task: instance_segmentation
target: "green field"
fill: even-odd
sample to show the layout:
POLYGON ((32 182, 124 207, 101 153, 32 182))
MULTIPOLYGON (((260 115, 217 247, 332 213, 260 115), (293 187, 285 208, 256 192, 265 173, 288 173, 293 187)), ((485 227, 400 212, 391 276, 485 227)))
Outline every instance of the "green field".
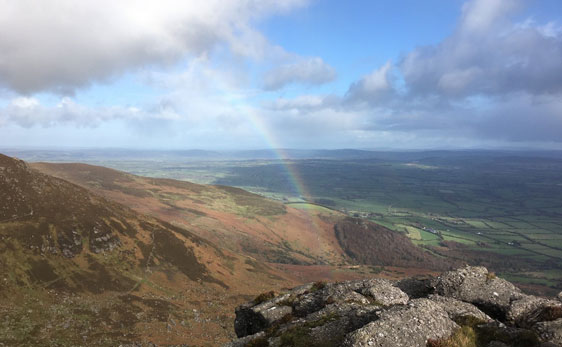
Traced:
POLYGON ((309 210, 321 212, 328 213, 332 212, 332 210, 322 206, 314 204, 297 202, 293 202, 295 203, 287 203, 287 205, 291 206, 291 207, 303 210, 309 210))

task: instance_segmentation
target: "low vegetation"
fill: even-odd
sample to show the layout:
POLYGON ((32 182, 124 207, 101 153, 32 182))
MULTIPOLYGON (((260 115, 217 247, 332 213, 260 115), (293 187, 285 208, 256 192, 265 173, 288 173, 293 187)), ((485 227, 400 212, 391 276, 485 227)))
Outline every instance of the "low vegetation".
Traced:
POLYGON ((259 294, 257 297, 255 297, 253 301, 255 304, 259 304, 274 298, 275 296, 275 292, 273 291, 270 291, 259 294))
POLYGON ((484 347, 488 346, 490 342, 495 341, 501 342, 509 346, 518 347, 538 347, 540 344, 538 337, 533 333, 527 330, 516 331, 508 334, 505 330, 470 316, 465 316, 456 320, 460 327, 449 338, 437 340, 429 340, 426 347, 484 347))

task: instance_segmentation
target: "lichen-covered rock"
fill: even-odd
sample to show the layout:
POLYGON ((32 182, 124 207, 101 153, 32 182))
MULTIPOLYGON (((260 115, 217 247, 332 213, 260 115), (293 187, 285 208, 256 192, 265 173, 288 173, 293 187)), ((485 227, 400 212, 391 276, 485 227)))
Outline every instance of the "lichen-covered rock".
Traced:
POLYGON ((451 320, 447 314, 440 305, 428 299, 414 299, 404 306, 398 306, 381 313, 378 319, 349 334, 344 342, 344 346, 365 346, 396 347, 425 346, 429 339, 439 339, 449 337, 458 326, 455 322, 451 320))
POLYGON ((241 338, 239 338, 224 345, 224 347, 243 347, 249 345, 247 344, 255 343, 260 340, 264 340, 265 334, 263 331, 257 333, 253 335, 249 335, 241 338))
POLYGON ((542 347, 541 342, 535 333, 528 329, 510 326, 498 321, 492 321, 485 323, 475 325, 474 329, 481 342, 486 342, 490 343, 496 341, 501 342, 509 346, 542 347))
POLYGON ((428 298, 434 302, 439 304, 452 320, 457 320, 463 317, 470 316, 482 321, 488 322, 493 320, 489 316, 473 305, 453 298, 445 297, 437 295, 430 295, 428 298))
POLYGON ((562 303, 556 300, 547 299, 529 295, 527 295, 522 298, 513 302, 507 312, 506 319, 511 323, 521 327, 532 327, 535 323, 543 321, 551 321, 562 317, 562 303))
POLYGON ((508 347, 510 346, 500 341, 492 341, 486 346, 489 347, 508 347))
POLYGON ((292 313, 292 307, 283 304, 290 296, 290 294, 286 294, 262 303, 251 302, 240 306, 236 309, 235 330, 238 337, 243 337, 255 334, 263 330, 282 318, 287 315, 292 313))
POLYGON ((61 252, 64 256, 68 258, 72 258, 77 255, 81 253, 83 248, 82 241, 82 236, 78 231, 74 230, 61 230, 57 236, 57 240, 60 248, 61 248, 61 252))
POLYGON ((427 297, 429 294, 433 293, 434 289, 432 283, 432 279, 428 278, 419 278, 414 277, 403 279, 397 282, 396 286, 406 293, 409 297, 414 299, 419 298, 427 297))
POLYGON ((305 317, 298 318, 278 328, 272 335, 268 341, 269 346, 290 346, 295 345, 318 346, 340 346, 348 333, 355 330, 376 319, 381 310, 379 306, 371 305, 363 305, 355 303, 337 303, 328 305, 321 310, 313 313, 305 317))
POLYGON ((557 344, 558 346, 562 346, 562 318, 553 321, 541 322, 534 325, 533 329, 543 341, 557 344))
POLYGON ((347 333, 353 331, 378 318, 378 314, 381 312, 379 307, 371 305, 370 306, 350 305, 346 311, 341 309, 335 310, 329 307, 325 308, 315 320, 313 317, 307 317, 307 321, 323 323, 311 328, 311 336, 317 341, 325 341, 337 345, 341 345, 347 333))
POLYGON ((325 305, 330 303, 332 301, 324 300, 322 293, 313 292, 311 293, 305 293, 299 296, 297 300, 293 300, 293 307, 295 315, 301 317, 305 316, 311 313, 322 309, 325 305))
POLYGON ((95 225, 91 231, 89 239, 89 247, 92 252, 97 254, 104 252, 109 252, 115 248, 121 246, 121 242, 119 238, 115 232, 108 226, 102 222, 98 221, 95 225))
POLYGON ((293 309, 296 316, 303 317, 313 312, 320 310, 328 304, 335 303, 347 303, 354 302, 362 304, 375 304, 383 306, 389 306, 397 304, 405 304, 409 299, 407 295, 389 281, 382 279, 367 279, 369 280, 348 281, 328 284, 322 283, 316 283, 310 286, 309 290, 301 291, 301 294, 291 291, 291 298, 299 300, 293 300, 293 309))
POLYGON ((467 266, 467 267, 452 271, 448 271, 437 278, 434 282, 435 293, 447 297, 451 297, 466 302, 474 304, 493 318, 504 319, 513 301, 523 298, 524 294, 516 287, 508 281, 498 278, 492 274, 484 267, 475 267, 467 266))
POLYGON ((400 304, 406 304, 409 299, 408 295, 389 281, 384 279, 374 279, 367 282, 367 286, 360 290, 360 293, 373 299, 375 303, 379 304, 383 306, 390 306, 400 304))
POLYGON ((472 336, 466 337, 483 346, 526 346, 533 347, 562 346, 562 303, 558 301, 524 294, 510 283, 497 278, 481 267, 466 267, 458 270, 446 272, 436 279, 408 279, 396 282, 380 279, 371 279, 331 283, 317 282, 295 288, 285 294, 274 297, 272 292, 259 296, 255 301, 239 306, 236 311, 235 330, 240 338, 227 346, 304 346, 315 347, 358 346, 425 346, 428 342, 447 345, 447 338, 470 331, 472 336))

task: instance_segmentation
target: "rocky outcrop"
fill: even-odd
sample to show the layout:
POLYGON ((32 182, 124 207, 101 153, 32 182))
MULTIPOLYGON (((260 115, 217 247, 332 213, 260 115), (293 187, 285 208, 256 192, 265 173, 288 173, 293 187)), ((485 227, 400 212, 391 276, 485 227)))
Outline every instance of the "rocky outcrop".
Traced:
POLYGON ((455 322, 451 320, 447 314, 440 305, 428 299, 413 299, 406 306, 397 306, 381 313, 377 319, 363 327, 351 332, 345 339, 343 346, 422 346, 426 344, 429 338, 436 339, 445 338, 451 335, 458 326, 455 322))
POLYGON ((507 312, 507 318, 510 323, 513 323, 518 326, 523 327, 531 327, 537 323, 543 321, 548 321, 552 320, 557 316, 562 316, 562 303, 556 300, 552 300, 529 295, 527 295, 522 298, 513 302, 510 306, 507 312))
POLYGON ((552 321, 539 322, 532 328, 538 335, 541 339, 549 342, 556 346, 562 346, 562 318, 552 321))
POLYGON ((380 279, 371 279, 331 283, 317 282, 298 287, 284 294, 265 293, 252 302, 239 306, 236 311, 235 332, 239 338, 226 346, 433 346, 455 346, 461 341, 480 346, 562 346, 562 301, 526 295, 509 282, 496 277, 484 267, 467 267, 449 271, 434 279, 407 279, 396 282, 380 279))
POLYGON ((509 282, 496 277, 493 273, 489 273, 487 269, 483 267, 467 267, 453 271, 449 271, 444 273, 433 282, 433 286, 435 293, 442 296, 455 298, 459 300, 473 304, 482 309, 494 318, 504 319, 511 304, 515 300, 521 299, 525 296, 519 289, 509 282))
POLYGON ((475 306, 469 303, 464 302, 453 298, 441 296, 439 295, 432 294, 428 296, 430 300, 440 305, 444 311, 448 314, 449 318, 456 321, 465 317, 469 316, 485 322, 489 322, 493 320, 487 314, 483 312, 475 306))

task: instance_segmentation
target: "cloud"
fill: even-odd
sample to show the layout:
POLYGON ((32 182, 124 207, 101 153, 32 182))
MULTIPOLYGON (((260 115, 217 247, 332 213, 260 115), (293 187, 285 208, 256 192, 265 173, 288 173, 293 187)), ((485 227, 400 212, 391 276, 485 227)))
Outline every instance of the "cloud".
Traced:
POLYGON ((271 46, 263 36, 251 26, 257 19, 276 13, 282 13, 306 4, 305 0, 276 1, 272 0, 260 1, 209 0, 205 1, 155 0, 87 0, 83 1, 61 0, 42 2, 27 0, 16 1, 0 0, 0 83, 5 87, 24 94, 29 94, 40 91, 54 91, 66 94, 95 81, 104 81, 130 70, 155 64, 162 65, 170 64, 187 55, 198 57, 208 55, 216 46, 225 45, 235 54, 253 58, 266 54, 271 46))
POLYGON ((341 98, 335 95, 301 95, 294 98, 279 98, 275 100, 264 103, 264 107, 269 110, 278 111, 286 111, 296 113, 304 113, 316 110, 323 110, 327 108, 332 108, 339 107, 341 100, 341 98))
POLYGON ((376 103, 389 98, 394 92, 394 88, 392 84, 390 75, 392 67, 390 60, 389 62, 377 69, 371 73, 363 77, 358 81, 352 83, 349 88, 346 94, 346 99, 353 102, 358 102, 376 103))
POLYGON ((508 15, 517 9, 520 5, 518 0, 472 0, 465 3, 462 8, 462 16, 458 28, 459 34, 469 34, 486 35, 496 27, 504 25, 508 15))
POLYGON ((264 147, 268 145, 263 138, 277 137, 278 145, 286 147, 394 147, 399 148, 554 143, 560 146, 562 140, 562 26, 556 22, 538 23, 532 18, 517 22, 513 19, 522 4, 511 0, 476 0, 466 2, 454 31, 439 43, 420 47, 404 53, 397 63, 388 62, 351 81, 341 94, 315 94, 314 89, 302 95, 269 99, 287 92, 281 89, 293 85, 317 86, 335 80, 336 71, 319 57, 302 57, 271 44, 252 24, 260 18, 302 6, 302 2, 213 1, 200 3, 163 0, 157 4, 146 0, 129 12, 123 10, 134 2, 80 2, 80 7, 64 1, 52 2, 53 11, 32 6, 30 1, 4 2, 0 1, 4 10, 0 15, 0 34, 0 81, 7 89, 0 88, 0 122, 7 135, 22 127, 34 134, 44 127, 55 133, 63 128, 91 134, 95 146, 96 129, 107 138, 107 131, 113 128, 130 132, 124 135, 141 145, 222 148, 264 147), (103 81, 133 69, 141 69, 136 75, 150 92, 131 106, 96 106, 82 94, 49 103, 42 97, 54 97, 49 93, 30 96, 35 91, 69 92, 97 81, 103 81), (254 75, 263 72, 264 67, 273 67, 262 75, 258 86, 252 84, 254 75), (159 69, 152 66, 171 64, 179 59, 183 62, 169 69, 159 69), (263 89, 281 92, 263 94, 263 89))
POLYGON ((462 17, 454 33, 438 45, 420 47, 407 54, 399 66, 406 84, 412 94, 419 95, 433 94, 448 97, 465 97, 477 94, 494 95, 502 95, 514 92, 525 92, 536 95, 544 93, 555 93, 562 92, 562 36, 554 24, 539 26, 527 21, 525 25, 511 22, 509 17, 518 6, 518 2, 511 0, 474 0, 466 3, 463 7, 462 17))
POLYGON ((475 0, 464 3, 461 17, 454 32, 437 45, 419 47, 405 54, 404 58, 394 67, 389 62, 351 84, 339 107, 363 113, 360 123, 365 132, 391 132, 429 137, 469 139, 483 143, 488 141, 519 142, 562 142, 562 53, 562 33, 561 26, 553 22, 541 25, 532 20, 526 20, 522 23, 514 22, 511 16, 521 7, 518 1, 489 0, 475 0))
MULTIPOLYGON (((291 119, 300 119, 302 123, 314 127, 327 128, 322 122, 333 124, 339 119, 347 133, 369 138, 366 134, 394 133, 396 138, 411 138, 413 147, 431 138, 444 140, 443 144, 457 141, 469 143, 521 143, 562 142, 562 32, 561 27, 552 22, 542 25, 530 20, 519 23, 512 20, 512 15, 521 7, 517 1, 476 0, 465 3, 456 30, 439 44, 417 48, 407 53, 397 65, 388 62, 351 83, 344 97, 331 96, 329 104, 323 96, 309 95, 292 99, 277 99, 271 108, 291 119), (322 114, 330 115, 329 121, 321 118, 322 114)), ((299 131, 295 121, 295 131, 299 131)))
POLYGON ((297 83, 308 85, 321 85, 333 81, 336 77, 336 72, 331 66, 327 64, 319 57, 313 57, 311 58, 299 58, 296 62, 279 66, 267 72, 264 77, 263 85, 265 90, 278 90, 290 84, 297 83))
MULTIPOLYGON (((69 97, 63 97, 56 105, 44 105, 38 99, 31 97, 17 97, 8 104, 0 109, 0 123, 5 124, 15 124, 27 128, 39 125, 43 127, 50 127, 63 124, 69 124, 81 127, 95 127, 104 122, 117 119, 130 119, 143 118, 147 116, 144 112, 137 108, 133 107, 122 107, 118 106, 101 108, 91 108, 77 103, 69 97)), ((169 116, 163 113, 155 116, 164 119, 169 116)))
POLYGON ((247 108, 245 101, 252 91, 241 90, 231 82, 231 77, 228 73, 224 74, 218 69, 211 67, 205 58, 191 59, 183 70, 166 73, 148 73, 145 77, 151 85, 157 86, 161 93, 146 98, 132 105, 89 106, 78 98, 61 97, 53 102, 49 99, 41 101, 38 97, 13 96, 9 99, 3 99, 5 106, 0 106, 0 124, 14 124, 28 128, 39 126, 46 128, 72 125, 78 127, 99 128, 103 123, 117 120, 131 124, 134 131, 147 133, 153 130, 158 122, 169 124, 173 123, 175 127, 187 129, 195 133, 197 128, 209 130, 227 128, 235 134, 239 124, 243 123, 247 108))

